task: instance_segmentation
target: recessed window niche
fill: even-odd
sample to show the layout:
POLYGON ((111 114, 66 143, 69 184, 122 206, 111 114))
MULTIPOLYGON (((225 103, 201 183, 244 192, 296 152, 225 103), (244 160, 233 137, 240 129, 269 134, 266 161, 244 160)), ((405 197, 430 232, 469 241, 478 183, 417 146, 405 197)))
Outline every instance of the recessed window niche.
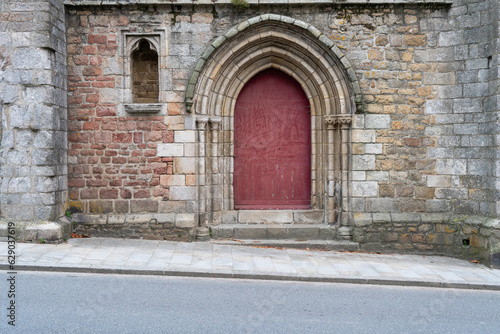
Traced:
POLYGON ((125 31, 121 33, 124 41, 122 51, 123 67, 123 112, 136 114, 161 113, 165 101, 164 92, 169 87, 165 87, 166 77, 165 58, 166 56, 164 48, 164 32, 161 31, 150 34, 142 34, 125 31))

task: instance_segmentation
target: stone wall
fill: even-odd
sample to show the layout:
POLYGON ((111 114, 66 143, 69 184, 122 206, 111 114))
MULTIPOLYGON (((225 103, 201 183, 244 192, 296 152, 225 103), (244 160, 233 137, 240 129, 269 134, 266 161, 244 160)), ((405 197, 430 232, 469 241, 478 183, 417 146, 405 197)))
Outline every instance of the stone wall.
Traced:
POLYGON ((5 222, 14 221, 23 239, 31 240, 48 239, 59 240, 68 235, 68 229, 61 229, 61 225, 55 222, 63 215, 67 197, 67 165, 66 154, 67 146, 66 81, 66 35, 64 17, 64 7, 60 1, 3 1, 0 5, 0 88, 2 108, 2 133, 0 157, 2 178, 0 192, 2 232, 6 232, 5 222))
MULTIPOLYGON (((336 175, 318 186, 335 208, 327 216, 326 223, 338 228, 337 216, 345 217, 343 237, 351 236, 364 248, 460 255, 470 257, 499 253, 500 174, 498 116, 500 101, 499 5, 497 0, 416 1, 354 0, 300 4, 281 1, 265 4, 249 0, 250 8, 241 8, 225 0, 212 4, 142 0, 121 1, 67 0, 65 9, 57 0, 37 1, 8 1, 1 4, 2 25, 0 55, 2 113, 1 218, 35 222, 54 221, 64 212, 66 200, 81 231, 94 234, 192 240, 200 218, 210 224, 224 223, 224 215, 202 215, 202 210, 231 206, 231 185, 218 169, 231 170, 232 115, 221 120, 198 116, 196 110, 206 110, 209 97, 190 100, 196 87, 203 85, 203 65, 213 59, 224 62, 231 58, 230 44, 239 49, 248 37, 251 47, 259 28, 264 34, 281 33, 271 28, 285 29, 290 24, 289 34, 303 34, 321 41, 319 49, 331 58, 349 105, 338 106, 355 112, 350 132, 345 123, 342 131, 328 136, 323 120, 318 118, 313 143, 337 142, 323 163, 320 154, 312 153, 323 170, 313 169, 313 180, 319 180, 317 173, 336 175), (132 104, 131 79, 133 75, 131 55, 142 38, 158 53, 159 103, 132 104), (199 145, 205 141, 229 143, 221 146, 199 145), (264 18, 278 23, 256 25, 264 18), (68 158, 66 162, 66 137, 69 141, 68 158), (222 186, 208 189, 209 183, 222 186), (66 113, 66 81, 68 106, 66 113)), ((319 195, 314 209, 328 208, 319 195)), ((215 87, 222 96, 238 93, 215 87)), ((310 67, 310 75, 320 78, 323 74, 310 67)), ((213 99, 214 108, 230 108, 213 99)), ((217 76, 217 66, 211 63, 210 72, 217 76)), ((286 66, 276 59, 273 66, 286 66)), ((229 62, 220 66, 227 71, 229 62)))

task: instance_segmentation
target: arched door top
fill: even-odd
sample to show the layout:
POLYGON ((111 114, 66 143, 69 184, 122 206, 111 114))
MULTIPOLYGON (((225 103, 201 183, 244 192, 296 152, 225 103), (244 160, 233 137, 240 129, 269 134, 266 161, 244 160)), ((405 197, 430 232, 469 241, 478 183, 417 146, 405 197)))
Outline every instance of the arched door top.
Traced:
POLYGON ((349 114, 354 112, 361 102, 361 89, 355 73, 348 60, 331 40, 310 24, 281 15, 265 14, 247 20, 232 28, 224 35, 216 39, 207 49, 198 62, 189 82, 186 94, 186 110, 198 114, 220 116, 229 115, 234 107, 236 97, 246 82, 257 73, 267 68, 274 67, 292 76, 299 82, 311 103, 313 115, 349 114))

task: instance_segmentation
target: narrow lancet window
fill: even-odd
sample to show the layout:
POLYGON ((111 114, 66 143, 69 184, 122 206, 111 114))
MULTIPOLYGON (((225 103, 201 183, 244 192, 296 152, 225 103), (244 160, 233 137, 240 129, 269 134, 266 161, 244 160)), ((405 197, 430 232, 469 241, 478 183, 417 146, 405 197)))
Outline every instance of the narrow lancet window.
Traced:
POLYGON ((153 49, 148 41, 144 39, 139 41, 139 45, 137 49, 133 51, 131 56, 132 62, 132 99, 133 103, 158 103, 159 99, 159 86, 158 53, 153 49))

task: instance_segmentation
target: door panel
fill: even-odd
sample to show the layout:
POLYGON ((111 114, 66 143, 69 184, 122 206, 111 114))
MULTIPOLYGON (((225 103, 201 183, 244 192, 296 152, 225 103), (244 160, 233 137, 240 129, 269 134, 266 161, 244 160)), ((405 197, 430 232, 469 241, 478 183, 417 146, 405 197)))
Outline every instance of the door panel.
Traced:
POLYGON ((278 70, 270 69, 257 74, 245 85, 237 99, 234 122, 235 130, 234 136, 235 140, 234 175, 233 183, 236 209, 303 209, 310 208, 311 166, 311 121, 308 99, 299 84, 293 78, 278 70))

